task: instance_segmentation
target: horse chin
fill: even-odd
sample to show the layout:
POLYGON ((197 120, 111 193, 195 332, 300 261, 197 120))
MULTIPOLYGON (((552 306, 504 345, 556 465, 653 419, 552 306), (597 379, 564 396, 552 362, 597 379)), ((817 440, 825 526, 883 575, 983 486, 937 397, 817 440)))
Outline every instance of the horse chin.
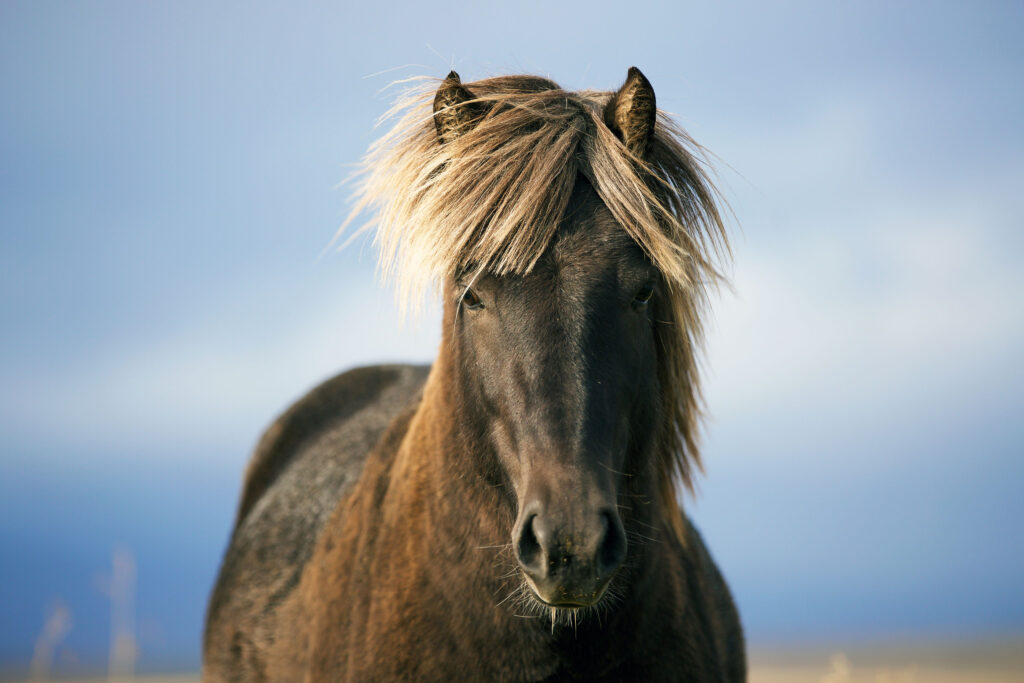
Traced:
POLYGON ((569 610, 573 611, 595 607, 599 605, 606 595, 610 581, 605 581, 593 590, 587 591, 574 590, 570 592, 561 586, 552 586, 546 591, 542 591, 528 575, 523 574, 528 593, 539 606, 546 609, 559 610, 569 610))

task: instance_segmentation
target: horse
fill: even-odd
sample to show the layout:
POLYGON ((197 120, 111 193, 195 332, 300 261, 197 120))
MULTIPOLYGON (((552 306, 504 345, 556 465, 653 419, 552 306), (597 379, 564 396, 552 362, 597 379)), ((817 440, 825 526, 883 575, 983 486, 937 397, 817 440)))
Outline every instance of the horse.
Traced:
POLYGON ((312 390, 271 425, 249 463, 233 531, 208 608, 202 671, 203 681, 568 680, 744 681, 747 671, 740 619, 726 583, 680 503, 700 466, 698 429, 703 408, 698 367, 704 312, 729 249, 706 152, 661 111, 649 81, 635 66, 617 91, 567 91, 545 77, 505 76, 464 83, 455 72, 405 93, 390 114, 396 123, 363 157, 354 212, 371 212, 383 269, 406 307, 433 293, 443 300, 441 349, 431 367, 388 365, 349 370, 312 390))

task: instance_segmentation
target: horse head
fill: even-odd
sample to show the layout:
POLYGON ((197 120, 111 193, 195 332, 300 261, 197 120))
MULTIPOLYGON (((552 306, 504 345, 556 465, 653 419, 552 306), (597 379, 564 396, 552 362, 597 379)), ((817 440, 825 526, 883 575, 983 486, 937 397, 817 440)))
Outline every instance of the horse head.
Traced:
MULTIPOLYGON (((582 169, 577 173, 562 219, 527 272, 496 273, 469 263, 447 278, 446 297, 453 325, 446 339, 453 356, 462 419, 494 452, 516 510, 510 546, 526 583, 545 606, 576 608, 597 604, 627 555, 627 536, 618 506, 630 479, 652 469, 659 427, 665 418, 661 403, 656 325, 669 318, 662 310, 663 278, 642 247, 619 225, 582 169)), ((656 109, 653 88, 635 67, 622 87, 604 106, 602 120, 635 157, 644 159, 654 130, 656 109)), ((475 96, 453 73, 440 85, 434 100, 435 123, 440 144, 452 144, 488 116, 490 103, 475 96)), ((546 88, 546 82, 538 78, 533 87, 546 88)))

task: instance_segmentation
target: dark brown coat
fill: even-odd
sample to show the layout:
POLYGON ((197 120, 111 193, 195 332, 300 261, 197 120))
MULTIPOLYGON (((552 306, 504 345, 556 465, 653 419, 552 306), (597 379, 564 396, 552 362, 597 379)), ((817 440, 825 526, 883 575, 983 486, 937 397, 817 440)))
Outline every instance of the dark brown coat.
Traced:
MULTIPOLYGON (((744 681, 747 674, 740 621, 725 583, 699 536, 677 506, 676 489, 696 460, 697 381, 693 347, 699 342, 702 260, 684 249, 646 244, 665 225, 655 219, 641 236, 610 208, 618 200, 603 191, 611 177, 591 160, 572 160, 564 207, 520 270, 455 254, 443 276, 444 313, 442 346, 433 367, 385 366, 352 370, 318 387, 277 421, 264 436, 249 467, 236 524, 207 613, 203 676, 205 681, 570 680, 744 681)), ((683 228, 693 217, 709 194, 681 147, 658 133, 653 89, 634 68, 622 89, 602 99, 592 94, 574 99, 545 79, 509 77, 466 87, 452 73, 433 99, 436 117, 423 148, 441 145, 471 156, 476 125, 482 145, 501 144, 500 135, 577 135, 576 126, 600 126, 607 149, 628 161, 615 172, 627 173, 645 157, 654 164, 622 182, 652 184, 648 201, 657 202, 675 188, 661 209, 683 228), (497 99, 476 99, 475 89, 497 99), (654 178, 664 170, 669 186, 654 178)), ((430 182, 443 183, 458 167, 450 157, 447 167, 432 167, 430 182)), ((493 243, 495 258, 512 258, 517 237, 510 244, 493 243)))

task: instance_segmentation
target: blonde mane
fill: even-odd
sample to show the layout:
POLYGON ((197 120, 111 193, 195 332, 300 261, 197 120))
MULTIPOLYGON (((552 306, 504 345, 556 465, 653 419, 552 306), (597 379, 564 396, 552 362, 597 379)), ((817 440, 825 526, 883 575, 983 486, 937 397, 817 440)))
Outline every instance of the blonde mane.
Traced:
POLYGON ((370 147, 358 174, 357 201, 346 225, 365 210, 374 216, 363 229, 375 227, 382 274, 395 282, 403 310, 416 305, 446 278, 473 269, 501 274, 529 273, 550 244, 580 173, 587 178, 621 227, 639 244, 662 274, 666 291, 654 310, 663 401, 668 417, 659 444, 663 503, 676 509, 672 525, 679 527, 676 481, 693 491, 693 468, 700 468, 698 432, 702 403, 698 362, 709 290, 722 280, 714 261, 729 258, 728 244, 704 150, 660 110, 645 159, 635 157, 605 123, 604 110, 613 93, 605 91, 566 91, 547 79, 529 76, 503 76, 464 84, 476 99, 461 105, 485 112, 476 124, 459 137, 440 144, 430 105, 438 83, 433 79, 407 90, 383 119, 395 119, 392 129, 370 147))

